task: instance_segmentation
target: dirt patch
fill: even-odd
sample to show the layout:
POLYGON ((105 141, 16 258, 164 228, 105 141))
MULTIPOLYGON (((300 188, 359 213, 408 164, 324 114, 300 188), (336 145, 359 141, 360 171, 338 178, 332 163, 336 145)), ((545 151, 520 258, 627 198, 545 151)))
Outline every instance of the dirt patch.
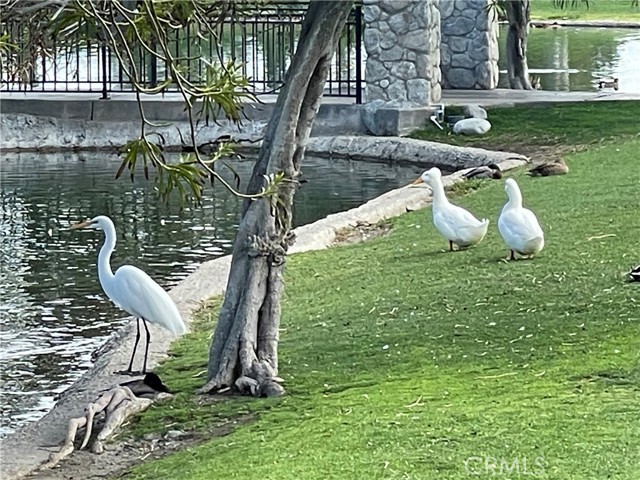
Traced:
MULTIPOLYGON (((105 445, 105 451, 99 455, 94 454, 87 450, 76 451, 70 456, 53 469, 40 471, 25 478, 36 480, 103 480, 107 478, 119 478, 136 465, 177 452, 211 439, 228 435, 238 427, 254 420, 256 415, 247 414, 231 419, 225 420, 206 430, 192 431, 170 430, 163 435, 156 433, 148 434, 136 439, 130 438, 113 441, 105 445)), ((51 447, 52 453, 60 447, 51 447)))
POLYGON ((389 221, 382 221, 374 224, 363 221, 358 221, 355 226, 340 229, 336 231, 334 245, 336 246, 354 244, 375 238, 385 235, 390 231, 391 227, 389 221))

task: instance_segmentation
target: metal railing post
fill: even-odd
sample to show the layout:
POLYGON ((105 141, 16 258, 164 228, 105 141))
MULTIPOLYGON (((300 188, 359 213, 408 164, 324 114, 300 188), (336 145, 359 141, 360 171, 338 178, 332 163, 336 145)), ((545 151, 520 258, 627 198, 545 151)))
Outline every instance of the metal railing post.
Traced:
POLYGON ((108 92, 108 88, 107 65, 107 57, 106 59, 107 51, 106 43, 102 43, 101 48, 101 53, 102 59, 101 57, 102 71, 102 95, 101 99, 109 99, 108 92))
POLYGON ((362 7, 359 3, 355 8, 354 16, 355 20, 356 52, 355 51, 356 61, 355 69, 356 79, 356 89, 355 96, 357 105, 362 103, 362 7))

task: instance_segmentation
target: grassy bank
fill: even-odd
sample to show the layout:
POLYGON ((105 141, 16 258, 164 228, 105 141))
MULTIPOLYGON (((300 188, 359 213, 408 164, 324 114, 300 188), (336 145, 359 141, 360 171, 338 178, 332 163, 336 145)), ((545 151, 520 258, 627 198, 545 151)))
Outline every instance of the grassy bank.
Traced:
MULTIPOLYGON (((454 253, 445 252, 447 244, 433 229, 429 209, 410 213, 393 220, 390 234, 365 243, 291 257, 287 270, 280 353, 288 397, 275 400, 244 399, 204 403, 190 395, 202 382, 215 304, 201 313, 199 331, 175 343, 174 356, 158 370, 170 386, 181 392, 174 401, 152 407, 135 425, 134 434, 178 428, 203 432, 212 439, 171 456, 134 467, 130 479, 162 479, 257 478, 266 479, 387 478, 460 479, 476 474, 512 478, 532 476, 551 479, 640 478, 640 317, 638 284, 625 283, 624 272, 639 261, 640 202, 638 160, 640 140, 624 133, 618 140, 566 156, 572 172, 565 177, 531 179, 516 171, 526 204, 539 214, 548 244, 536 260, 507 263, 501 260, 507 253, 496 230, 496 218, 505 200, 503 182, 489 182, 472 194, 456 198, 456 202, 493 221, 486 239, 478 247, 454 253), (231 419, 243 419, 228 436, 215 436, 216 428, 231 419)), ((589 143, 602 136, 619 135, 619 128, 605 122, 588 137, 576 136, 579 129, 564 138, 589 143)), ((544 132, 550 117, 527 114, 529 132, 544 132)), ((493 113, 495 133, 503 115, 531 111, 527 108, 493 113)), ((574 119, 577 106, 565 106, 564 114, 574 119)), ((594 115, 607 115, 610 107, 601 103, 594 115)))
POLYGON ((640 22, 640 9, 636 6, 632 6, 632 0, 590 0, 587 7, 586 3, 581 3, 574 8, 570 6, 562 10, 554 7, 552 0, 533 0, 531 3, 531 18, 539 20, 554 20, 563 19, 596 21, 597 20, 607 20, 630 21, 640 22))
MULTIPOLYGON (((640 133, 638 126, 638 116, 640 109, 638 102, 582 102, 570 104, 534 105, 515 108, 495 108, 488 111, 492 128, 485 136, 468 136, 454 135, 448 130, 442 131, 432 127, 415 132, 412 137, 421 139, 448 143, 465 146, 482 146, 512 149, 519 147, 559 146, 566 147, 592 145, 609 142, 615 140, 637 138, 640 133)), ((447 115, 459 112, 460 108, 450 107, 445 110, 447 115)))

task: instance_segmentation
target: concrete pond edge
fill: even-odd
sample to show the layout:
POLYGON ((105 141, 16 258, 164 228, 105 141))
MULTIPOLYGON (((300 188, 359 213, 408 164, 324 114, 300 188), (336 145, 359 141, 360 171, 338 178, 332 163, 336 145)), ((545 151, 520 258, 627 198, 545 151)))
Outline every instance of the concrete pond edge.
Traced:
MULTIPOLYGON (((133 343, 135 321, 128 324, 117 330, 107 342, 93 354, 95 365, 62 394, 53 408, 41 419, 25 426, 0 441, 0 468, 3 478, 20 479, 35 471, 48 460, 50 454, 58 449, 66 434, 69 419, 82 415, 85 405, 95 399, 101 391, 112 387, 129 378, 113 374, 126 368, 133 343)), ((289 251, 290 254, 326 249, 336 244, 338 232, 355 227, 363 221, 372 224, 404 214, 409 210, 423 209, 430 204, 431 196, 428 187, 420 186, 395 189, 350 210, 330 215, 313 223, 295 229, 296 241, 289 251)), ((207 299, 224 294, 232 256, 228 255, 202 263, 197 269, 169 292, 188 325, 194 314, 207 299)), ((173 338, 169 332, 150 324, 152 342, 149 353, 149 365, 151 369, 167 356, 173 338)), ((504 160, 497 162, 503 171, 514 169, 527 163, 521 155, 499 152, 504 154, 504 160)), ((462 174, 467 170, 461 170, 442 178, 446 187, 462 180, 462 174)))

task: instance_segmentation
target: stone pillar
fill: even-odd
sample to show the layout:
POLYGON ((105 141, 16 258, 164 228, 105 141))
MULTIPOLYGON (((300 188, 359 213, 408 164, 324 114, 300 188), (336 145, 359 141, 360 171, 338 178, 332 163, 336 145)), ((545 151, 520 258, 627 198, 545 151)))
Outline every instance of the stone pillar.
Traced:
POLYGON ((364 44, 367 54, 365 78, 366 82, 365 105, 363 120, 371 132, 377 135, 402 135, 424 123, 433 111, 432 104, 440 101, 441 94, 440 79, 440 16, 437 6, 438 0, 364 0, 364 44))
POLYGON ((441 19, 441 63, 443 88, 450 89, 493 89, 497 87, 499 74, 498 61, 498 25, 497 12, 489 6, 493 0, 441 0, 439 4, 441 19))

